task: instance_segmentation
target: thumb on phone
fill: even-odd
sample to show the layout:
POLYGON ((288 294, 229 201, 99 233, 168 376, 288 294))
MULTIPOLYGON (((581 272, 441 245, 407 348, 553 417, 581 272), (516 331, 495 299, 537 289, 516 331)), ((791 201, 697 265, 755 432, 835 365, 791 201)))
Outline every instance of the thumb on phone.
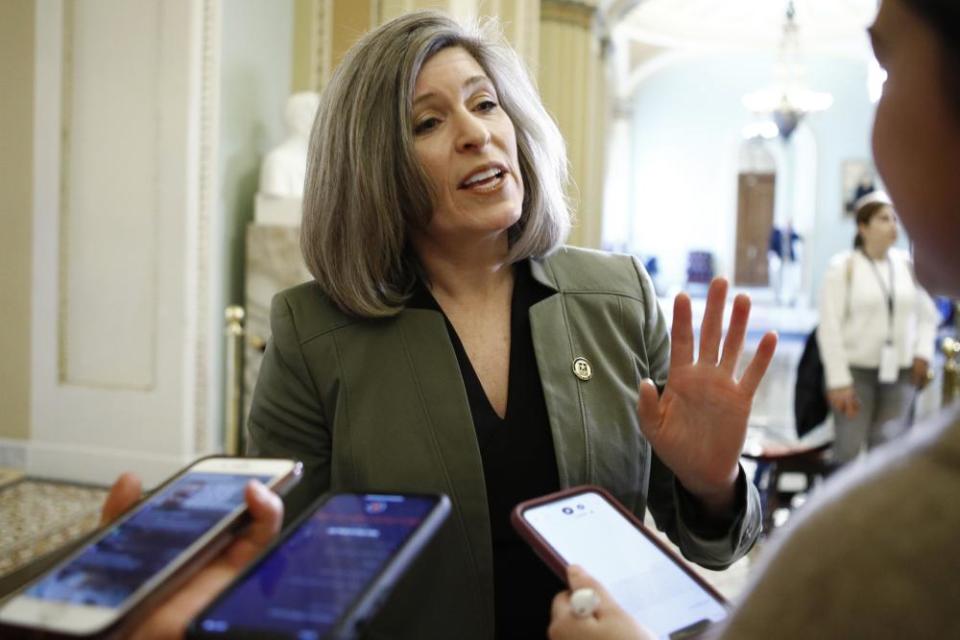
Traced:
POLYGON ((615 601, 602 584, 598 581, 584 569, 577 565, 570 565, 567 569, 567 580, 570 592, 573 592, 579 589, 591 589, 595 592, 599 599, 598 612, 604 607, 609 608, 611 605, 618 606, 615 601))
POLYGON ((554 601, 548 636, 551 640, 655 640, 656 636, 641 625, 622 609, 602 584, 579 566, 571 565, 567 570, 569 591, 558 594, 554 601), (577 589, 592 589, 600 601, 592 616, 579 618, 572 614, 571 596, 577 589))
POLYGON ((142 484, 140 478, 132 472, 124 472, 117 479, 112 486, 101 509, 100 526, 107 525, 135 505, 142 495, 142 484))

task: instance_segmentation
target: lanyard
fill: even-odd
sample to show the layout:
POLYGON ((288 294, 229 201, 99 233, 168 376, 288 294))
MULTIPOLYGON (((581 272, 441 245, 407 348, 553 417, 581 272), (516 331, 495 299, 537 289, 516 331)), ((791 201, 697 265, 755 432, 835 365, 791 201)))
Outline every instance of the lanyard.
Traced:
POLYGON ((892 260, 888 253, 887 260, 889 271, 889 291, 882 279, 876 265, 872 259, 864 252, 864 256, 867 260, 886 299, 888 314, 888 343, 892 341, 893 333, 894 311, 894 276, 892 260))

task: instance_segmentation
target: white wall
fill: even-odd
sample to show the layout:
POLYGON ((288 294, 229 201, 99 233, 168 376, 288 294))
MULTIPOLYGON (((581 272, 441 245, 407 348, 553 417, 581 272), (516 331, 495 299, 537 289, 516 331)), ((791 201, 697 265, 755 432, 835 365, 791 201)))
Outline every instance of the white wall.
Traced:
MULTIPOLYGON (((283 109, 291 88, 293 37, 293 0, 231 0, 222 4, 219 170, 218 213, 218 240, 215 259, 223 277, 223 286, 216 294, 215 309, 223 310, 227 304, 243 304, 245 229, 253 217, 253 201, 258 185, 260 163, 264 153, 284 139, 283 109)), ((215 370, 211 376, 218 390, 223 388, 223 313, 216 313, 211 320, 211 335, 217 336, 215 370)), ((223 425, 222 393, 217 395, 221 400, 214 409, 213 423, 223 425)))
MULTIPOLYGON (((34 37, 35 7, 33 1, 0 2, 0 85, 5 92, 0 107, 0 199, 0 325, 4 328, 0 334, 0 382, 4 390, 0 397, 0 439, 24 440, 29 437, 31 264, 32 256, 32 151, 34 63, 34 37)), ((16 448, 18 455, 4 456, 4 448, 0 446, 0 466, 24 466, 22 448, 16 448)))
MULTIPOLYGON (((686 255, 690 249, 710 249, 716 256, 718 274, 732 275, 735 245, 737 157, 743 127, 757 119, 741 105, 743 94, 767 86, 774 77, 774 56, 732 52, 704 54, 677 54, 638 84, 633 103, 631 166, 622 171, 633 181, 628 209, 634 215, 628 246, 644 255, 658 255, 665 283, 680 286, 685 281, 686 255)), ((867 98, 866 60, 849 57, 811 56, 808 60, 808 83, 813 89, 832 92, 835 102, 828 111, 810 116, 794 136, 815 152, 815 194, 798 194, 798 201, 812 202, 815 210, 798 212, 799 217, 812 220, 813 232, 805 239, 809 273, 807 280, 815 292, 831 254, 850 246, 853 228, 841 210, 841 161, 870 158, 870 131, 874 108, 867 98)), ((609 244, 617 245, 619 239, 606 238, 609 244)))

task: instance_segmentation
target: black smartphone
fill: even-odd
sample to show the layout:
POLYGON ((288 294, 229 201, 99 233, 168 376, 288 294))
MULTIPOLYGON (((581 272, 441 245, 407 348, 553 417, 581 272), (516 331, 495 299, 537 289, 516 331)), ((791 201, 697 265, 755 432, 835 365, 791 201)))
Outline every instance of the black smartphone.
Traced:
POLYGON ((278 638, 313 640, 355 637, 386 599, 396 582, 444 522, 450 511, 450 500, 443 495, 381 493, 373 494, 340 493, 323 497, 306 510, 258 560, 242 574, 213 602, 191 622, 187 635, 191 639, 278 638))
POLYGON ((673 639, 696 637, 713 623, 726 617, 729 613, 724 598, 689 567, 686 562, 663 543, 611 495, 600 487, 580 486, 524 502, 514 509, 511 519, 513 526, 560 578, 566 583, 566 566, 573 564, 579 565, 605 586, 620 606, 660 638, 673 639))
POLYGON ((252 478, 279 492, 289 488, 299 479, 301 464, 293 460, 221 457, 212 456, 199 460, 169 480, 120 518, 103 529, 92 540, 52 569, 5 600, 0 607, 0 637, 42 636, 88 637, 114 633, 150 600, 173 588, 228 543, 246 512, 244 488, 252 478))

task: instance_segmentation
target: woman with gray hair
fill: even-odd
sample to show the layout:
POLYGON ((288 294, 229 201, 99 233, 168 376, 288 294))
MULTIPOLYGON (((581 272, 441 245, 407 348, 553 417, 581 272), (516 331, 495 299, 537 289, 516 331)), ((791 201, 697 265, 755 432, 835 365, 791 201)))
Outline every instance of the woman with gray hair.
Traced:
POLYGON ((639 515, 647 508, 688 558, 709 567, 722 568, 749 550, 760 530, 759 503, 737 462, 753 395, 774 351, 775 336, 767 335, 739 381, 734 376, 749 316, 749 299, 738 296, 721 354, 725 281, 710 287, 698 359, 694 360, 690 300, 681 294, 675 302, 673 348, 648 275, 634 258, 560 246, 569 228, 564 142, 513 51, 488 32, 467 30, 440 12, 418 12, 401 16, 365 36, 348 53, 323 93, 311 140, 300 245, 315 280, 276 295, 271 310, 272 331, 254 396, 249 420, 250 454, 300 458, 305 464, 304 480, 287 503, 292 516, 320 493, 333 490, 443 492, 453 500, 452 517, 369 629, 372 637, 543 637, 550 598, 560 585, 509 527, 509 510, 521 500, 583 482, 603 485, 639 515))

